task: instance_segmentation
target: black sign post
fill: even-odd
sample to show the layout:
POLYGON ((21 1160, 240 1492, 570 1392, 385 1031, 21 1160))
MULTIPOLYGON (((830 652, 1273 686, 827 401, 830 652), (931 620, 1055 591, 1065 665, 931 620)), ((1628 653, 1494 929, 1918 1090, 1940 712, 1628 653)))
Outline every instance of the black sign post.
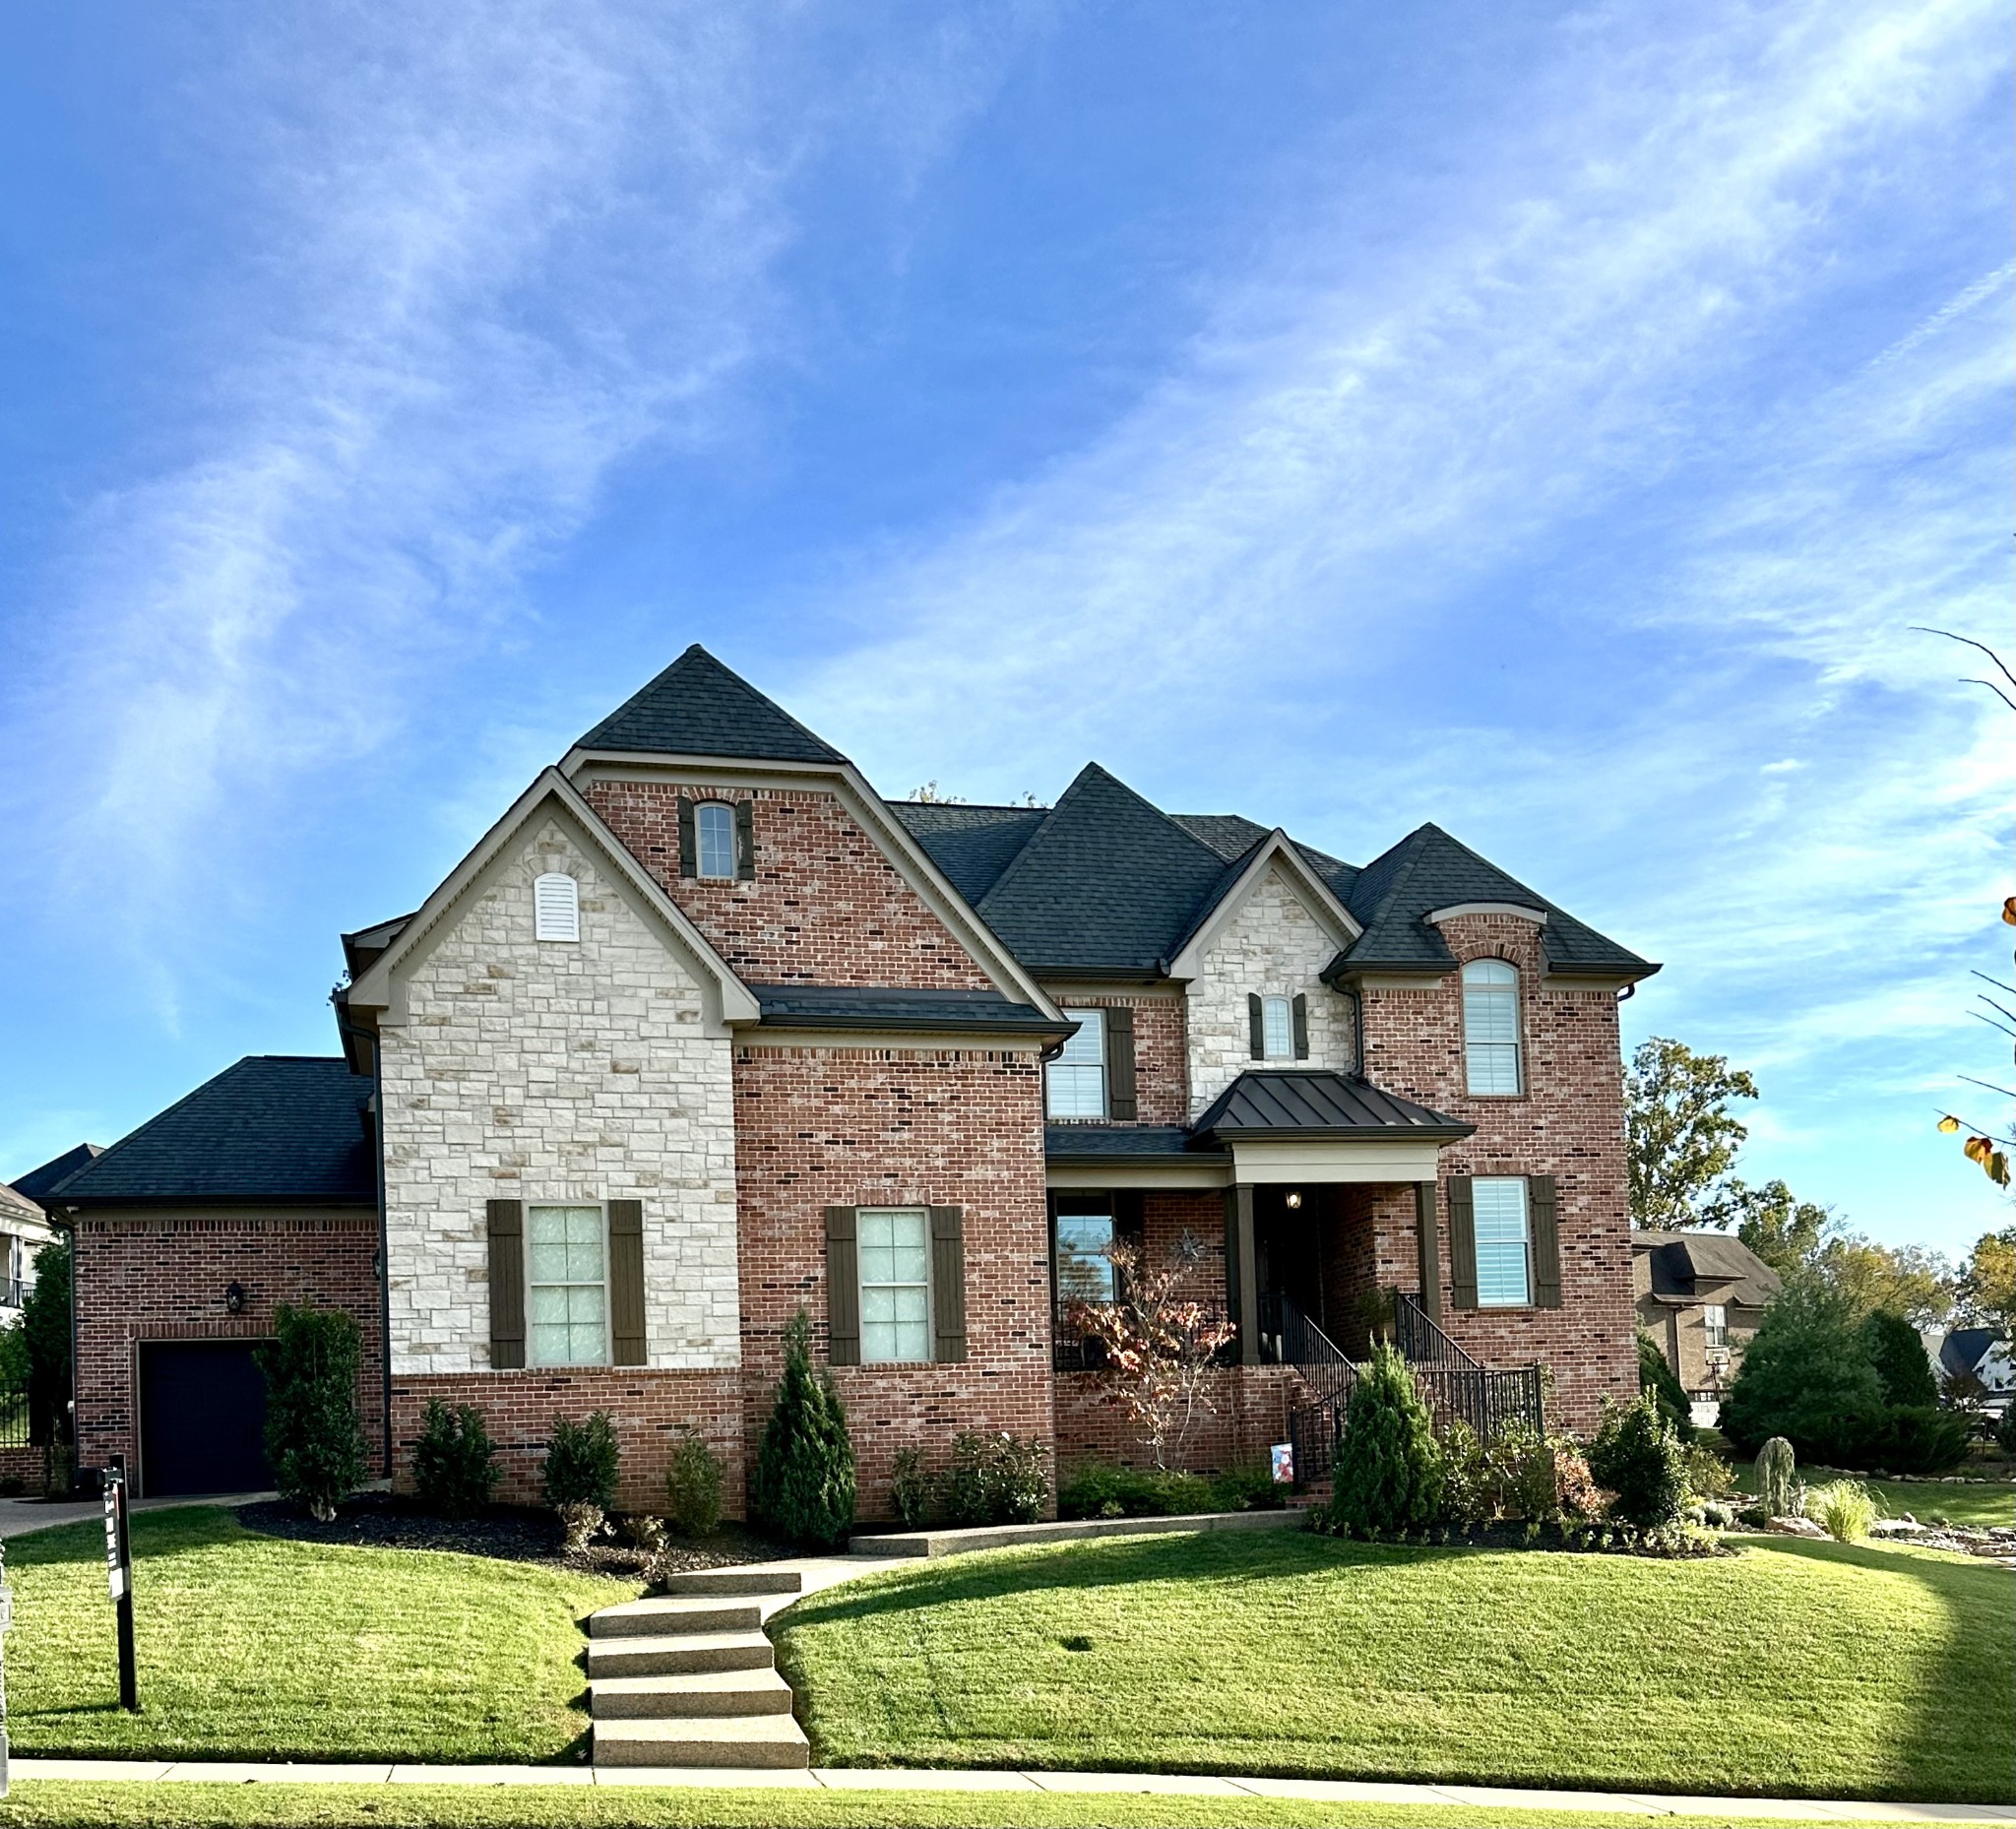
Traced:
POLYGON ((120 1705, 129 1712, 138 1713, 132 1592, 132 1570, 124 1455, 114 1455, 103 1477, 103 1490, 108 1587, 115 1608, 119 1664, 120 1705))

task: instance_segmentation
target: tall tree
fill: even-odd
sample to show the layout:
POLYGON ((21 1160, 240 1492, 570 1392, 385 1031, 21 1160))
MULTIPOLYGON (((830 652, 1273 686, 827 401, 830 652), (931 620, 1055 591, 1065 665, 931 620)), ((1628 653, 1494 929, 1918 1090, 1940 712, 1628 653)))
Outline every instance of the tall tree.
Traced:
POLYGON ((1747 1136, 1747 1127, 1732 1108, 1736 1101, 1758 1098, 1756 1082, 1748 1072, 1731 1067, 1726 1056, 1699 1054, 1671 1038, 1650 1038, 1635 1050, 1626 1078, 1629 1191, 1633 1224, 1649 1229, 1674 1229, 1693 1224, 1728 1225, 1733 1216, 1727 1212, 1735 1153, 1747 1136))
POLYGON ((2016 1226, 1980 1236, 1961 1276, 1961 1301, 1971 1316, 1981 1324, 1997 1327, 2007 1336, 2016 1337, 2016 1226))
POLYGON ((1739 1240, 1782 1277, 1788 1277, 1812 1263, 1836 1228, 1830 1208, 1796 1199, 1783 1180, 1775 1179, 1755 1188, 1732 1179, 1721 1192, 1707 1223, 1733 1228, 1739 1240))

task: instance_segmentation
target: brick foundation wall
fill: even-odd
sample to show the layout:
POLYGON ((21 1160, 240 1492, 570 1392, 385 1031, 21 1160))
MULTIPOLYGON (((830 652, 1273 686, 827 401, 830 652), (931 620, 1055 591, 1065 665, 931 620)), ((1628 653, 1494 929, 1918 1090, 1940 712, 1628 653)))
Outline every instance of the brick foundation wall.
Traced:
MULTIPOLYGON (((1213 1374, 1208 1389, 1214 1409, 1192 1425, 1180 1452, 1169 1457, 1175 1471, 1209 1474, 1265 1462, 1271 1445, 1288 1440, 1287 1412, 1307 1395, 1292 1368, 1267 1365, 1255 1367, 1227 1367, 1213 1374)), ((1093 1459, 1138 1469, 1153 1466, 1152 1452, 1139 1439, 1139 1427, 1115 1399, 1110 1382, 1100 1372, 1069 1372, 1056 1375, 1057 1466, 1064 1479, 1082 1462, 1093 1459)))
POLYGON ((113 1452, 139 1467, 138 1395, 139 1344, 146 1341, 270 1338, 276 1309, 282 1302, 342 1309, 355 1319, 363 1338, 358 1403, 374 1475, 381 1463, 383 1355, 376 1271, 377 1220, 371 1209, 306 1212, 220 1211, 79 1217, 74 1234, 77 1328, 77 1456, 79 1467, 102 1466, 113 1452), (234 1280, 244 1288, 245 1308, 238 1316, 225 1312, 224 1290, 234 1280))
MULTIPOLYGON (((1505 915, 1464 915, 1443 922, 1442 935, 1460 962, 1486 956, 1507 959, 1519 969, 1526 1093, 1516 1098, 1471 1098, 1465 1089, 1461 979, 1453 973, 1433 988, 1367 989, 1364 1016, 1367 1074, 1374 1084, 1478 1125, 1477 1134, 1442 1150, 1439 1213, 1445 1330, 1475 1357, 1493 1366, 1546 1364, 1556 1379, 1549 1421, 1584 1433, 1596 1427, 1605 1396, 1629 1398, 1637 1388, 1617 1011, 1613 990, 1545 981, 1537 925, 1505 915), (1447 1176, 1542 1174, 1557 1178, 1563 1305, 1558 1309, 1453 1310, 1448 1283, 1447 1176)), ((1417 1289, 1411 1211, 1386 1227, 1399 1288, 1417 1289)))
POLYGON ((1034 1049, 747 1047, 736 1050, 736 1102, 746 1455, 754 1458, 782 1370, 781 1332, 800 1305, 813 1321, 816 1356, 826 1357, 825 1209, 828 1205, 961 1206, 964 1216, 968 1357, 963 1363, 842 1367, 834 1370, 857 1458, 858 1517, 869 1521, 892 1516, 891 1481, 896 1450, 915 1446, 934 1470, 948 1461, 953 1435, 962 1430, 999 1430, 1053 1441, 1048 1252, 1039 1063, 1034 1049))
POLYGON ((583 794, 745 982, 988 989, 994 985, 832 792, 812 789, 725 789, 660 781, 603 780, 587 783, 583 794), (732 801, 750 800, 756 875, 750 880, 703 880, 679 875, 678 800, 681 794, 732 801))
POLYGON ((737 1371, 662 1370, 635 1367, 576 1367, 563 1370, 487 1371, 463 1374, 394 1375, 392 1398, 396 1489, 410 1492, 412 1453, 430 1397, 452 1406, 472 1405, 482 1412, 503 1475, 497 1497, 512 1503, 540 1503, 543 1462, 556 1415, 580 1421, 595 1410, 607 1411, 617 1433, 620 1454, 617 1503, 620 1510, 659 1513, 665 1505, 664 1480, 676 1442, 685 1429, 699 1433, 724 1460, 723 1515, 738 1519, 744 1512, 743 1380, 737 1371))

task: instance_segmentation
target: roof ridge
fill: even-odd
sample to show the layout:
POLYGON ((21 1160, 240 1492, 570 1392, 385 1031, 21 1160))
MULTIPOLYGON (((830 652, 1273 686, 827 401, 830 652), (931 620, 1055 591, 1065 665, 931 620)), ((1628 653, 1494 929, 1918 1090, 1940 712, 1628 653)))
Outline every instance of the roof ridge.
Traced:
MULTIPOLYGON (((696 641, 575 742, 575 748, 593 748, 633 710, 643 714, 652 700, 674 683, 674 675, 712 670, 712 684, 729 683, 785 725, 814 750, 814 756, 795 758, 845 764, 849 758, 774 700, 696 641)), ((732 757, 739 753, 729 748, 708 747, 691 753, 732 757)), ((746 753, 758 760, 779 753, 774 749, 753 748, 746 753)), ((608 747, 622 749, 635 747, 618 738, 607 742, 608 747)), ((669 749, 646 749, 635 753, 680 753, 669 749)))

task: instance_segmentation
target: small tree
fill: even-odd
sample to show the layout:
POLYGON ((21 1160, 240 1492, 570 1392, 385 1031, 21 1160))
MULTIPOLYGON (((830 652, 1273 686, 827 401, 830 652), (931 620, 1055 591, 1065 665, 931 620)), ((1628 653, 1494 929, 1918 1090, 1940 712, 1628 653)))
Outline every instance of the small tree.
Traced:
POLYGON ((1423 1528, 1435 1519, 1440 1505, 1444 1479, 1443 1453, 1433 1434, 1432 1416, 1403 1358, 1391 1346, 1380 1344, 1351 1391, 1343 1439, 1333 1469, 1336 1518, 1354 1532, 1368 1535, 1423 1528))
POLYGON ((361 1354, 360 1330, 346 1313, 282 1303, 275 1312, 276 1338, 255 1348, 255 1358, 266 1380, 265 1446, 278 1490, 284 1498, 303 1506, 319 1521, 333 1520, 338 1504, 358 1486, 365 1472, 365 1443, 357 1413, 356 1392, 361 1354))
POLYGON ((1880 1310, 1868 1314, 1861 1327, 1863 1352, 1878 1373, 1889 1405, 1931 1408, 1938 1400, 1937 1384, 1923 1341, 1910 1321, 1895 1312, 1880 1310))
POLYGON ((1186 1230, 1163 1260, 1150 1266, 1143 1251, 1117 1240, 1107 1247, 1118 1293, 1112 1302, 1075 1302, 1072 1315, 1082 1334, 1102 1346, 1107 1363, 1105 1377, 1111 1399, 1127 1412, 1159 1470, 1167 1470, 1172 1453, 1179 1461, 1189 1432, 1200 1416, 1214 1414, 1215 1356, 1237 1334, 1234 1324, 1188 1293, 1204 1256, 1201 1242, 1186 1230))
POLYGON ((785 1365, 772 1416, 761 1442, 751 1497, 757 1518, 786 1541, 825 1547, 840 1542, 851 1527, 855 1501, 854 1460, 844 1410, 829 1373, 814 1373, 809 1317, 801 1307, 785 1331, 785 1365))
POLYGON ((1740 1449, 1753 1450, 1771 1435, 1785 1436, 1804 1459, 1835 1465, 1858 1465, 1854 1458, 1881 1423, 1885 1406, 1883 1382, 1863 1352, 1858 1323, 1845 1296, 1814 1277, 1794 1278, 1772 1304, 1744 1354, 1721 1414, 1721 1429, 1740 1449))
POLYGON ((689 1538, 709 1537, 720 1527, 724 1461, 697 1431, 683 1429, 672 1454, 666 1477, 666 1522, 676 1533, 689 1538))
POLYGON ((1612 1515, 1641 1529, 1656 1530, 1674 1523, 1680 1516, 1687 1496, 1683 1453, 1679 1440, 1651 1397, 1642 1395, 1635 1403, 1607 1408, 1588 1457, 1596 1480, 1614 1494, 1612 1515))
POLYGON ((1756 1456, 1754 1478, 1759 1503, 1769 1517, 1794 1516, 1798 1504, 1796 1450, 1784 1437, 1772 1437, 1763 1443, 1756 1456))
POLYGON ((1653 1396, 1661 1412, 1683 1441, 1692 1440, 1694 1433, 1690 1401, 1672 1366, 1653 1336, 1641 1329, 1637 1335, 1640 1392, 1653 1396))
POLYGON ((35 1281, 25 1298, 20 1329, 25 1357, 31 1444, 43 1448, 44 1488, 50 1492, 68 1491, 71 1483, 70 1451, 72 1440, 72 1282, 70 1241, 59 1239, 39 1247, 34 1258, 35 1281))
POLYGON ((501 1475, 481 1411, 473 1406, 450 1407, 437 1398, 430 1398, 412 1459, 415 1491, 423 1506, 440 1517, 455 1519, 473 1517, 489 1506, 501 1475))

